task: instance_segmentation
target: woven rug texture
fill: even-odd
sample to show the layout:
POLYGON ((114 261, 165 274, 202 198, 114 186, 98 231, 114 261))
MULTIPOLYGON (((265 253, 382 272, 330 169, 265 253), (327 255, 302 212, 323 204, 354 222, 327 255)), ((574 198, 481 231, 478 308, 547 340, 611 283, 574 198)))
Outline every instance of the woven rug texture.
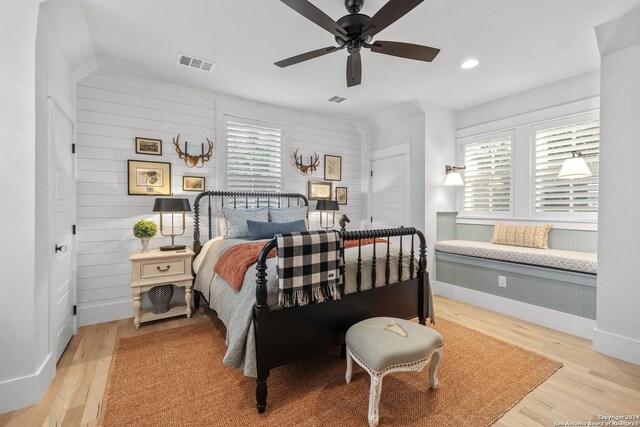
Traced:
MULTIPOLYGON (((292 426, 367 426, 369 376, 356 363, 351 384, 345 384, 346 361, 339 358, 339 348, 323 352, 272 370, 268 383, 267 413, 258 414, 255 408, 255 380, 244 376, 241 371, 226 367, 222 362, 225 351, 225 327, 217 320, 208 320, 192 325, 119 340, 114 354, 101 409, 101 425, 105 427, 140 426, 292 426)), ((380 426, 489 426, 563 365, 558 362, 454 323, 439 318, 435 327, 444 337, 444 354, 439 367, 439 387, 436 391, 428 389, 428 366, 420 373, 394 373, 384 378, 380 403, 380 426)))

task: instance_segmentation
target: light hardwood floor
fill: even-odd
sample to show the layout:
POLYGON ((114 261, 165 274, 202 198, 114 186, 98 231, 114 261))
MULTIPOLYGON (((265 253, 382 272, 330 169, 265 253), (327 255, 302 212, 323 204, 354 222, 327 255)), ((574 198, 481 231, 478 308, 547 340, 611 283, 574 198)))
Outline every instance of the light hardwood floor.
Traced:
MULTIPOLYGON (((494 425, 499 427, 528 426, 554 426, 554 421, 598 421, 598 415, 640 415, 640 367, 595 353, 591 349, 591 342, 446 298, 435 297, 437 316, 455 322, 562 362, 564 366, 541 385, 530 393, 494 425)), ((193 319, 179 318, 146 324, 137 331, 133 328, 133 319, 127 319, 83 327, 71 341, 58 364, 58 371, 41 402, 36 405, 0 415, 0 426, 75 426, 96 425, 114 346, 118 338, 148 333, 208 320, 201 312, 195 312, 193 319)))

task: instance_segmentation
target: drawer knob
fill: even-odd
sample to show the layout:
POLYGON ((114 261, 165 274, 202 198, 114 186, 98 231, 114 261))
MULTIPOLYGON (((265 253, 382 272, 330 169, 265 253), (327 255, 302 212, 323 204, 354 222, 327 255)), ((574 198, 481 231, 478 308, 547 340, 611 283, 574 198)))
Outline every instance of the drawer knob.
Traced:
POLYGON ((157 266, 157 270, 161 272, 164 272, 169 270, 170 269, 170 265, 167 265, 165 269, 163 269, 159 266, 157 266))

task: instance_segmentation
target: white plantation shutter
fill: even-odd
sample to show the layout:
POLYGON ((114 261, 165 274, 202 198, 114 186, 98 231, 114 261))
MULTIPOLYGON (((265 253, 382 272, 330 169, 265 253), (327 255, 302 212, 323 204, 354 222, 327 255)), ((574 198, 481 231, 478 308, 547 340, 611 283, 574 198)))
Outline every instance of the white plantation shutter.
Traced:
POLYGON ((535 131, 535 186, 534 203, 536 212, 597 212, 598 207, 599 119, 584 120, 552 128, 540 129, 535 131), (571 151, 581 150, 587 164, 593 175, 591 177, 571 180, 558 178, 558 174, 565 159, 572 157, 571 151))
POLYGON ((511 212, 511 145, 512 139, 510 135, 483 141, 466 143, 464 147, 464 179, 465 183, 463 209, 468 212, 511 212))
POLYGON ((282 169, 282 159, 283 129, 280 125, 228 117, 226 123, 227 149, 227 167, 228 191, 252 191, 259 192, 266 191, 273 192, 281 191, 283 186, 282 169))

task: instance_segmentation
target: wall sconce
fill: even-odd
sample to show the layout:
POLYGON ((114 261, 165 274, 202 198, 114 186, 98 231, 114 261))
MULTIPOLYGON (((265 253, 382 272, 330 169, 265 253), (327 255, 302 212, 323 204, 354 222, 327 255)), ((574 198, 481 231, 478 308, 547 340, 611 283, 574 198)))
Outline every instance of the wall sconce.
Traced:
POLYGON ((314 152, 314 156, 310 156, 310 164, 304 164, 302 155, 301 154, 298 161, 298 150, 297 148, 293 155, 296 167, 300 170, 301 174, 305 176, 310 175, 318 169, 316 168, 320 165, 319 155, 314 152))
POLYGON ((180 148, 179 142, 180 134, 172 140, 180 159, 184 161, 187 167, 194 167, 202 168, 206 162, 210 160, 210 159, 213 154, 214 143, 207 138, 206 139, 208 143, 208 150, 205 154, 204 145, 205 144, 201 143, 201 155, 190 155, 188 152, 188 143, 186 140, 184 143, 184 153, 180 148))
POLYGON ((325 229, 330 229, 334 227, 335 223, 335 211, 339 211, 339 206, 336 200, 328 200, 317 200, 316 211, 320 211, 320 226, 325 229), (325 214, 325 220, 323 224, 323 211, 325 214), (331 224, 329 224, 329 217, 331 214, 331 224))
POLYGON ((445 168, 446 175, 446 179, 444 185, 445 186, 464 186, 464 182, 458 170, 465 170, 466 168, 465 166, 461 167, 447 165, 445 168))
POLYGON ((156 198, 154 203, 153 212, 160 212, 160 227, 161 235, 166 236, 171 236, 171 246, 162 246, 158 249, 162 251, 171 251, 185 249, 186 245, 175 245, 174 237, 184 235, 186 227, 185 212, 190 212, 191 210, 189 200, 182 198, 156 198), (174 213, 182 213, 182 231, 179 235, 175 233, 174 218, 174 213), (163 218, 165 214, 171 214, 171 234, 164 234, 164 228, 163 218))
POLYGON ((592 176, 592 173, 589 168, 584 159, 585 155, 583 155, 581 151, 571 151, 572 157, 565 160, 558 175, 558 179, 571 179, 584 178, 592 176))

